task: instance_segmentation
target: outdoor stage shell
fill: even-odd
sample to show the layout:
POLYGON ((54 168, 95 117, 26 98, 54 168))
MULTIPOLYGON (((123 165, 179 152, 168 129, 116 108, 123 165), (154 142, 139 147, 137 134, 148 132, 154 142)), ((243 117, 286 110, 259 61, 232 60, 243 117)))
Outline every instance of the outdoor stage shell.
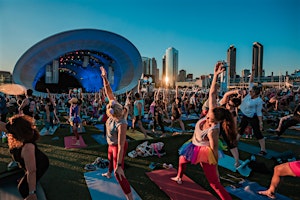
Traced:
MULTIPOLYGON (((28 89, 33 89, 37 95, 39 92, 35 91, 36 84, 41 77, 41 76, 45 76, 45 67, 54 60, 67 53, 80 50, 88 50, 96 52, 101 52, 114 60, 113 66, 114 70, 114 76, 113 80, 110 84, 115 94, 121 94, 131 90, 137 85, 142 73, 142 61, 140 53, 134 45, 127 39, 117 34, 106 31, 94 29, 78 29, 59 33, 49 37, 39 42, 26 51, 17 62, 13 72, 13 81, 18 84, 24 85, 28 89)), ((88 91, 91 85, 97 89, 101 89, 103 86, 100 70, 89 71, 88 67, 85 72, 81 68, 77 68, 71 69, 77 72, 76 79, 81 83, 82 87, 88 91)), ((110 76, 109 71, 107 76, 110 76)))

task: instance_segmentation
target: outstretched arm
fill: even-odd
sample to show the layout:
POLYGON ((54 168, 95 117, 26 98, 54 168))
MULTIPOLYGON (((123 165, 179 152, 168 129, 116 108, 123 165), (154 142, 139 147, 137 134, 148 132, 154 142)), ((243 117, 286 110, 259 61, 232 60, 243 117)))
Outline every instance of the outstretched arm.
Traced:
POLYGON ((106 96, 107 96, 109 100, 115 100, 115 98, 113 94, 112 90, 109 84, 109 82, 107 78, 107 74, 105 69, 102 65, 100 68, 101 72, 101 74, 103 81, 103 86, 105 90, 106 96))
POLYGON ((224 104, 228 103, 229 97, 230 95, 235 94, 239 94, 239 90, 238 89, 236 90, 232 90, 225 93, 223 97, 220 101, 220 103, 219 101, 220 105, 224 105, 224 104))
POLYGON ((213 81, 212 79, 211 87, 209 93, 209 98, 208 96, 209 102, 209 110, 210 110, 214 109, 217 105, 217 81, 219 74, 220 74, 225 71, 225 68, 222 67, 222 63, 220 62, 218 62, 215 67, 214 72, 213 81))

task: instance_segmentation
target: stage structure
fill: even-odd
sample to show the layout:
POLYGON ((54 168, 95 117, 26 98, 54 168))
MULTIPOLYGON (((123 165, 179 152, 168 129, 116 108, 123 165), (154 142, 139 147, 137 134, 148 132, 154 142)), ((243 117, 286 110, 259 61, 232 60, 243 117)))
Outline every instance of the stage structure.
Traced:
POLYGON ((108 74, 108 78, 111 86, 115 94, 121 94, 135 88, 142 73, 142 61, 140 53, 134 45, 127 39, 117 34, 106 31, 94 29, 80 29, 63 32, 49 37, 39 42, 26 51, 17 62, 13 72, 13 81, 18 84, 24 85, 28 89, 33 89, 36 94, 45 93, 45 87, 51 87, 53 92, 59 92, 57 93, 67 92, 69 88, 76 87, 81 87, 84 92, 98 92, 103 86, 103 84, 99 67, 104 66, 108 74))

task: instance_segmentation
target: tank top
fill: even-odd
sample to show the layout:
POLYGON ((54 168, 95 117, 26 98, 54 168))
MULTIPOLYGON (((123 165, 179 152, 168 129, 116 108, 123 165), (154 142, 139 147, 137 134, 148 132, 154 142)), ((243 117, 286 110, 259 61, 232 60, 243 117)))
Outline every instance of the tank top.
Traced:
MULTIPOLYGON (((41 151, 38 148, 36 144, 37 143, 32 143, 35 147, 35 154, 36 164, 37 172, 38 174, 40 170, 43 171, 45 171, 42 169, 47 169, 49 165, 49 160, 47 156, 41 151)), ((10 150, 10 152, 14 160, 19 163, 20 167, 24 169, 26 169, 25 163, 23 158, 21 156, 22 148, 24 147, 19 147, 21 148, 15 148, 10 150)))
POLYGON ((197 146, 209 146, 209 141, 207 137, 208 133, 214 129, 218 129, 220 128, 220 124, 219 123, 204 130, 202 130, 200 129, 200 125, 201 123, 205 123, 206 117, 205 117, 201 119, 196 123, 196 124, 194 132, 192 139, 192 143, 197 146))
POLYGON ((138 102, 139 103, 143 104, 141 106, 141 116, 144 116, 144 102, 141 98, 141 100, 136 100, 134 103, 134 116, 138 116, 139 114, 137 104, 138 106, 138 102))
POLYGON ((125 119, 121 119, 117 121, 110 117, 107 121, 106 123, 106 127, 107 131, 106 137, 108 145, 117 145, 118 143, 118 127, 122 124, 127 124, 127 120, 125 119))

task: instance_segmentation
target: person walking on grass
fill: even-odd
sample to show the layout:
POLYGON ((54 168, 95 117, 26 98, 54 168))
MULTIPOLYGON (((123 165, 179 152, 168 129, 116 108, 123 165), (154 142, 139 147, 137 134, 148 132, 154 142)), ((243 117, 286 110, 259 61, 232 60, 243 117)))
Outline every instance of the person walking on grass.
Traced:
POLYGON ((218 77, 224 70, 221 62, 218 62, 215 67, 214 72, 214 76, 211 84, 211 88, 209 94, 209 107, 208 114, 203 118, 199 120, 196 124, 194 133, 191 140, 182 145, 182 146, 179 150, 179 160, 177 176, 170 179, 175 181, 179 184, 182 184, 182 177, 184 172, 186 168, 187 163, 196 164, 200 164, 208 181, 210 185, 222 200, 228 200, 232 199, 230 195, 220 183, 219 175, 217 167, 218 161, 218 142, 219 138, 220 126, 223 127, 228 138, 232 142, 236 141, 236 136, 235 125, 231 113, 226 109, 222 107, 217 107, 217 93, 216 84, 218 77))
POLYGON ((132 200, 133 198, 129 182, 128 181, 125 176, 124 169, 124 159, 128 147, 128 143, 126 139, 127 121, 126 119, 128 110, 123 108, 121 104, 117 102, 113 94, 107 78, 106 70, 102 67, 100 67, 101 73, 103 80, 103 86, 105 90, 106 95, 109 100, 106 111, 108 118, 106 122, 106 138, 108 145, 108 158, 109 162, 108 171, 101 175, 111 179, 111 174, 114 168, 114 173, 116 178, 122 189, 125 195, 128 200, 132 200))

